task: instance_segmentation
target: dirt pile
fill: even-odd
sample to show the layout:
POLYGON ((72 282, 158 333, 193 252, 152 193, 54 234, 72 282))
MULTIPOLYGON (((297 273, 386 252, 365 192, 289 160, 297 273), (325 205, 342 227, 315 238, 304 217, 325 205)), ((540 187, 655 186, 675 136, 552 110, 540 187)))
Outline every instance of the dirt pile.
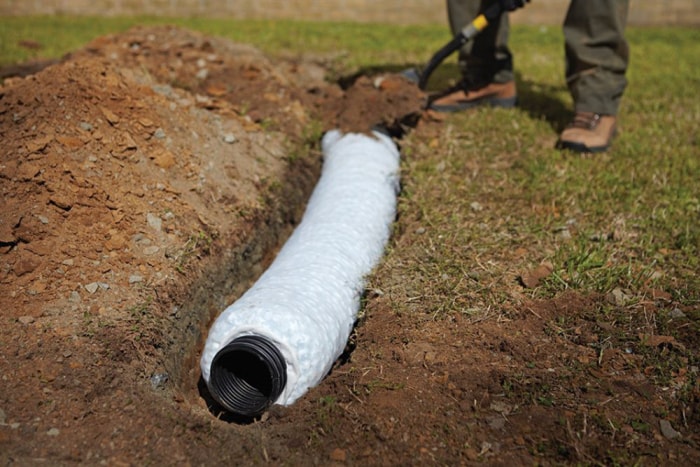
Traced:
POLYGON ((73 54, 75 58, 84 56, 101 57, 121 67, 142 69, 160 83, 167 83, 195 94, 198 105, 215 111, 221 105, 231 105, 237 113, 270 129, 279 130, 291 137, 301 134, 310 120, 315 119, 323 131, 333 128, 356 132, 368 132, 375 124, 393 128, 405 121, 412 122, 421 112, 426 97, 412 83, 399 76, 360 77, 346 90, 326 81, 327 70, 321 60, 279 60, 273 65, 268 58, 252 47, 173 28, 136 28, 118 36, 107 36, 96 40, 80 52, 73 54))
POLYGON ((45 316, 48 302, 60 309, 82 310, 110 325, 114 306, 127 309, 140 299, 134 289, 171 284, 193 254, 223 233, 243 229, 265 207, 262 197, 274 183, 279 183, 288 168, 285 134, 267 131, 249 119, 241 116, 225 101, 217 103, 215 113, 207 100, 159 81, 139 67, 115 66, 115 62, 101 57, 78 56, 30 77, 10 83, 1 90, 3 206, 0 225, 3 258, 2 281, 9 288, 4 309, 22 310, 26 321, 33 317, 35 325, 48 326, 69 335, 80 332, 84 323, 83 313, 58 313, 57 322, 45 316))

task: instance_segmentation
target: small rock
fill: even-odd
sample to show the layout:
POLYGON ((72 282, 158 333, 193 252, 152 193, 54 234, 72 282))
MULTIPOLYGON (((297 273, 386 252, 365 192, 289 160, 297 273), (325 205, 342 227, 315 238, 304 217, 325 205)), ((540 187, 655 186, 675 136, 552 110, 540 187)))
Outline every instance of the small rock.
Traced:
POLYGON ((345 449, 336 448, 331 452, 330 456, 331 460, 337 462, 345 462, 347 458, 347 455, 345 449))
POLYGON ((28 163, 22 163, 18 169, 18 177, 23 181, 27 181, 31 180, 42 172, 39 166, 30 162, 28 163))
POLYGON ((664 277, 665 275, 663 271, 657 271, 659 270, 655 271, 649 276, 649 280, 654 281, 654 280, 658 280, 664 277))
POLYGON ((472 211, 478 212, 483 211, 483 204, 482 206, 480 202, 475 201, 469 204, 472 211))
POLYGON ((60 430, 57 428, 52 428, 47 431, 47 435, 50 436, 57 436, 60 434, 60 430))
POLYGON ((99 288, 99 284, 97 282, 93 282, 84 286, 84 287, 90 294, 94 294, 98 289, 99 288))
POLYGON ((105 248, 110 251, 120 250, 124 248, 126 244, 126 239, 121 235, 117 234, 110 237, 105 243, 105 248))
POLYGON ((84 141, 79 138, 73 136, 63 135, 57 135, 56 140, 62 145, 70 149, 75 149, 80 147, 84 145, 84 141))
POLYGON ((661 432, 665 438, 669 439, 673 439, 677 438, 682 435, 672 427, 671 423, 667 420, 662 419, 659 423, 661 432))
POLYGON ((201 80, 205 80, 208 76, 209 72, 208 69, 204 68, 203 68, 199 70, 198 71, 195 76, 196 76, 197 79, 201 80))
POLYGON ((72 291, 69 296, 68 300, 73 303, 77 303, 81 302, 81 297, 78 291, 72 291))
POLYGON ((43 151, 53 140, 53 135, 47 135, 46 136, 34 139, 26 143, 26 147, 30 153, 35 153, 43 151))
POLYGON ((383 81, 384 81, 385 77, 383 76, 378 76, 380 77, 376 77, 373 82, 373 86, 377 89, 380 89, 383 81))
POLYGON ((129 284, 139 283, 143 281, 143 277, 139 275, 130 275, 128 280, 129 282, 129 284))
POLYGON ((150 381, 153 389, 159 389, 165 386, 169 379, 168 373, 155 373, 150 377, 150 381))
POLYGON ((68 198, 61 194, 53 194, 49 199, 50 203, 54 205, 63 210, 68 211, 72 209, 73 203, 72 199, 68 198))
POLYGON ((678 308, 675 308, 669 312, 669 317, 675 319, 685 318, 686 316, 684 312, 678 308))
POLYGON ((567 228, 564 228, 558 231, 558 233, 559 237, 563 240, 570 240, 572 237, 571 231, 567 228))
POLYGON ((85 131, 92 131, 94 126, 89 123, 85 122, 80 122, 79 125, 80 128, 85 131))
POLYGON ((157 246, 151 246, 144 248, 143 253, 148 256, 158 253, 157 252, 161 249, 157 246))
POLYGON ((532 270, 525 273, 520 276, 520 279, 523 286, 530 289, 535 288, 540 284, 542 280, 549 276, 553 272, 554 268, 553 264, 551 262, 545 261, 538 266, 532 270))
POLYGON ((154 162, 158 167, 166 169, 170 168, 176 164, 176 159, 172 152, 164 148, 160 148, 153 151, 151 157, 154 162))
POLYGON ((33 323, 35 321, 34 317, 30 316, 22 316, 18 318, 18 321, 23 324, 26 325, 33 323))
POLYGON ((19 277, 32 272, 41 264, 39 258, 33 255, 22 258, 13 265, 13 271, 15 275, 19 277))
MULTIPOLYGON (((18 215, 11 219, 4 218, 4 222, 0 222, 0 243, 16 243, 18 240, 16 236, 13 232, 14 229, 13 225, 17 225, 22 221, 22 216, 18 215)), ((0 165, 0 169, 2 168, 0 165)))
POLYGON ((98 287, 104 290, 108 290, 110 287, 110 285, 106 283, 102 282, 97 282, 98 287))
POLYGON ((6 415, 4 411, 5 410, 0 409, 0 425, 5 425, 6 423, 6 415))
POLYGON ((473 448, 466 448, 464 452, 466 458, 471 461, 475 461, 479 458, 479 453, 473 448))
POLYGON ((147 213, 147 224, 152 228, 157 231, 161 231, 162 227, 162 219, 158 216, 154 214, 150 213, 147 213))
POLYGON ((154 131, 153 136, 157 139, 164 139, 166 136, 165 132, 162 128, 158 128, 154 131))
POLYGON ((415 231, 416 234, 420 235, 425 233, 426 231, 427 230, 423 227, 418 227, 415 231))
POLYGON ((42 224, 47 224, 49 223, 49 219, 46 216, 40 215, 37 216, 39 220, 42 224))
POLYGON ((230 144, 235 143, 237 140, 235 136, 235 135, 229 133, 229 134, 224 135, 224 142, 230 144))
POLYGON ((61 264, 67 266, 72 266, 74 265, 74 261, 71 257, 70 259, 63 260, 61 264))
POLYGON ((620 306, 624 306, 627 302, 629 297, 619 288, 615 288, 609 293, 607 298, 609 303, 620 306))
POLYGON ((151 87, 155 92, 164 96, 168 97, 172 96, 174 90, 173 89, 170 85, 164 84, 155 84, 151 87))
POLYGON ((502 430, 505 426, 506 421, 504 417, 494 417, 487 423, 489 423, 489 427, 494 430, 502 430))
POLYGON ((672 295, 669 293, 663 290, 657 289, 652 289, 651 292, 652 298, 655 300, 661 301, 665 301, 669 302, 672 301, 672 295))
POLYGON ((507 415, 511 413, 513 409, 513 406, 504 402, 500 401, 495 401, 490 404, 490 409, 501 414, 507 415))
POLYGON ((110 124, 114 125, 119 123, 120 122, 120 118, 113 112, 109 109, 105 107, 101 107, 101 111, 103 115, 110 124))

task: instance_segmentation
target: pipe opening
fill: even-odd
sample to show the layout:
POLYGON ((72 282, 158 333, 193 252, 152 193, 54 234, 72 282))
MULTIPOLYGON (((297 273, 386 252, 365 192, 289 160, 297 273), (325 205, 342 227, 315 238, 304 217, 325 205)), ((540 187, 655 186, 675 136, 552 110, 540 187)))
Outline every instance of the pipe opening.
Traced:
POLYGON ((249 335, 235 339, 220 350, 213 359, 210 372, 209 389, 213 397, 227 409, 234 413, 246 416, 255 416, 264 412, 274 401, 278 399, 286 384, 286 363, 278 348, 269 340, 261 336, 249 335))

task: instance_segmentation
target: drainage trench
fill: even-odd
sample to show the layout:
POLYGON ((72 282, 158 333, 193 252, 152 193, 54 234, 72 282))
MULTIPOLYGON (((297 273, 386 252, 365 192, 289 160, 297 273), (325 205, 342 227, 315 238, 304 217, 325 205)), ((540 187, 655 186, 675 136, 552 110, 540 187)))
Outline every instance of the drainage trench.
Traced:
POLYGON ((399 189, 399 151, 390 136, 375 132, 373 136, 355 133, 345 134, 335 130, 325 134, 322 141, 324 160, 321 176, 313 192, 301 221, 267 270, 244 295, 222 311, 210 329, 200 362, 202 377, 214 399, 232 413, 247 417, 258 416, 272 404, 291 405, 324 378, 345 347, 359 310, 365 279, 384 253, 396 212, 396 199, 399 189))
POLYGON ((204 397, 212 413, 227 411, 234 416, 251 419, 261 414, 273 404, 290 405, 322 380, 345 348, 359 309, 365 279, 384 253, 396 212, 396 199, 399 189, 399 151, 391 138, 384 134, 344 134, 335 130, 325 134, 322 143, 324 158, 320 179, 313 170, 289 175, 292 182, 283 184, 291 193, 281 193, 270 218, 251 229, 246 243, 220 255, 222 259, 193 285, 187 305, 177 314, 165 366, 177 390, 189 395, 204 397), (299 223, 274 257, 270 258, 280 245, 279 238, 288 236, 312 187, 312 192, 299 223))
MULTIPOLYGON (((181 306, 171 311, 170 330, 165 340, 163 366, 173 390, 190 400, 208 396, 201 383, 199 360, 209 327, 220 311, 241 295, 264 271, 301 217, 309 197, 318 179, 320 171, 320 160, 309 158, 299 158, 292 164, 280 185, 280 191, 275 193, 269 210, 246 232, 240 235, 241 240, 235 245, 225 245, 214 252, 206 261, 203 270, 177 299, 181 306)), ((206 400, 209 405, 214 401, 206 400)))

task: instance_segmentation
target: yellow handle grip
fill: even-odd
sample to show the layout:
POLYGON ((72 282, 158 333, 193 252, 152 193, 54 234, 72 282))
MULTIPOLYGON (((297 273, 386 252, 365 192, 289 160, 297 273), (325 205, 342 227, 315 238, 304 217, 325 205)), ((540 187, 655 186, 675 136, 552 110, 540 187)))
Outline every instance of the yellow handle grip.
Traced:
POLYGON ((473 27, 479 31, 479 32, 486 28, 489 24, 487 18, 482 14, 481 14, 472 21, 472 23, 473 27))

